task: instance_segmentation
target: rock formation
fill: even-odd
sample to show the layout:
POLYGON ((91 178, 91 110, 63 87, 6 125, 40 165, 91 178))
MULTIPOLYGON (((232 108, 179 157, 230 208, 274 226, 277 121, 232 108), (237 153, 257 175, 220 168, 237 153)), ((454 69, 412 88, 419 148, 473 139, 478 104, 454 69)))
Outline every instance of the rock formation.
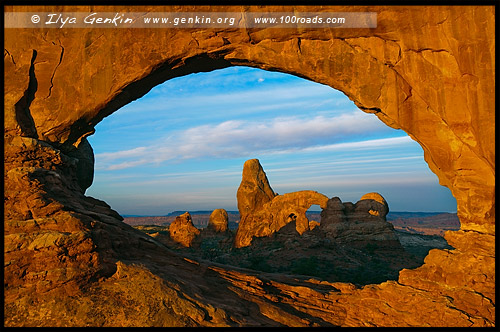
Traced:
POLYGON ((248 214, 252 213, 261 209, 264 205, 272 200, 276 195, 270 186, 266 175, 258 159, 250 159, 245 162, 243 168, 242 180, 237 191, 237 202, 241 220, 244 220, 248 214))
POLYGON ((237 193, 238 205, 240 213, 240 221, 236 235, 234 245, 238 248, 244 247, 250 245, 253 237, 260 237, 267 236, 279 230, 290 222, 294 222, 297 232, 300 234, 310 229, 309 225, 309 221, 305 214, 308 209, 313 205, 319 205, 323 208, 328 200, 326 196, 314 191, 307 190, 284 194, 285 195, 276 195, 269 184, 267 177, 260 163, 257 159, 252 159, 245 162, 243 169, 242 180, 237 193))
MULTIPOLYGON (((317 278, 331 282, 349 281, 359 286, 391 280, 397 280, 399 271, 405 268, 414 268, 420 266, 430 247, 419 249, 419 258, 405 250, 392 226, 384 219, 390 208, 384 198, 378 193, 365 194, 357 204, 343 203, 336 197, 329 200, 321 194, 311 191, 300 191, 293 193, 276 196, 257 211, 247 214, 247 223, 242 223, 244 228, 239 229, 239 241, 244 245, 234 246, 235 234, 227 228, 227 212, 222 209, 214 210, 210 216, 210 224, 182 248, 168 236, 164 236, 164 228, 160 226, 140 226, 135 228, 145 232, 169 248, 192 260, 207 260, 213 263, 272 273, 293 274, 302 279, 317 278), (321 223, 306 218, 306 212, 311 203, 317 200, 322 204, 321 223)), ((428 239, 422 237, 419 244, 426 243, 428 239)), ((448 244, 440 249, 453 249, 448 244)), ((263 172, 260 164, 258 169, 263 172)), ((253 199, 246 197, 248 202, 253 199)))
POLYGON ((323 208, 328 198, 322 194, 309 190, 305 190, 276 196, 272 201, 267 203, 259 210, 247 215, 246 218, 241 220, 238 229, 235 242, 237 248, 250 244, 252 236, 267 236, 271 234, 291 222, 295 223, 297 232, 300 234, 309 229, 309 221, 305 214, 308 209, 313 205, 319 205, 323 208))
POLYGON ((226 211, 227 210, 221 209, 215 209, 210 216, 209 223, 208 221, 207 229, 218 233, 225 232, 228 230, 228 215, 226 211))
MULTIPOLYGON (((286 29, 264 28, 238 29, 100 29, 93 27, 74 29, 4 29, 4 241, 4 312, 5 326, 332 326, 495 326, 495 10, 494 6, 299 7, 127 7, 73 6, 67 10, 91 12, 150 11, 213 11, 313 12, 376 11, 378 27, 371 29, 286 29), (430 168, 455 197, 462 229, 444 235, 454 250, 431 250, 421 268, 401 271, 398 280, 359 288, 347 283, 325 283, 313 280, 299 283, 292 279, 185 261, 146 235, 121 222, 121 217, 103 202, 83 195, 90 173, 82 160, 90 158, 70 156, 102 119, 166 80, 195 72, 208 71, 233 65, 246 65, 300 76, 342 91, 362 110, 373 114, 392 128, 402 129, 421 145, 430 168)), ((40 7, 5 6, 5 12, 60 12, 62 7, 40 7)))
POLYGON ((320 223, 314 220, 310 220, 309 223, 309 229, 312 230, 320 225, 320 223))
POLYGON ((392 225, 386 221, 386 216, 389 211, 388 205, 384 198, 378 193, 369 193, 362 196, 360 200, 355 204, 349 202, 343 203, 338 197, 334 197, 328 200, 326 208, 321 211, 321 221, 319 228, 329 236, 337 241, 351 243, 359 242, 364 243, 374 241, 379 245, 385 245, 391 247, 400 246, 392 225))
POLYGON ((191 215, 187 212, 176 217, 175 221, 169 226, 169 231, 171 239, 184 246, 185 247, 190 247, 197 235, 201 232, 193 225, 191 215))
POLYGON ((389 212, 389 208, 387 203, 383 196, 375 192, 371 192, 373 193, 368 193, 362 196, 358 202, 356 203, 355 210, 363 210, 367 211, 370 215, 377 216, 386 220, 386 216, 389 212))

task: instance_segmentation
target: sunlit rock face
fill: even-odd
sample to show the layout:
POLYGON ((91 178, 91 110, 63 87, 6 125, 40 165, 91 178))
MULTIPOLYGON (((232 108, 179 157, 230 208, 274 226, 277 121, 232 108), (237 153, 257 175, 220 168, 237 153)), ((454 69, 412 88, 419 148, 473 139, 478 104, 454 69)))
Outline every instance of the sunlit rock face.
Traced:
MULTIPOLYGON (((4 147, 5 325, 10 326, 273 326, 491 326, 495 324, 495 80, 495 8, 486 6, 376 7, 179 7, 175 11, 238 11, 245 10, 286 12, 301 11, 377 11, 377 28, 371 29, 97 29, 6 29, 4 36, 4 147), (445 234, 454 250, 432 250, 421 268, 400 271, 399 281, 357 288, 349 284, 329 284, 310 281, 299 285, 284 277, 278 281, 269 276, 193 263, 176 256, 149 237, 122 223, 121 218, 106 203, 84 196, 84 189, 89 183, 88 154, 70 156, 100 120, 167 79, 201 71, 207 71, 232 65, 245 65, 297 75, 342 90, 361 110, 373 113, 387 125, 404 130, 421 145, 430 168, 455 197, 462 230, 445 234)), ((119 11, 171 11, 174 7, 74 7, 67 10, 114 12, 119 11)), ((6 7, 6 11, 59 12, 61 7, 18 7, 6 7)))
POLYGON ((170 224, 169 228, 169 232, 171 239, 185 247, 190 247, 192 243, 200 232, 193 224, 191 215, 188 212, 176 217, 175 221, 170 224))
POLYGON ((266 175, 260 163, 257 159, 251 159, 244 163, 242 175, 242 180, 237 193, 238 205, 240 213, 240 220, 234 242, 234 246, 238 248, 244 247, 250 245, 253 237, 259 237, 268 236, 279 230, 284 226, 291 222, 295 222, 297 232, 300 234, 310 229, 306 211, 313 205, 318 205, 324 207, 328 198, 324 195, 314 191, 308 190, 301 191, 279 195, 275 194, 270 185, 266 175))
POLYGON ((263 205, 261 209, 256 210, 252 213, 246 215, 245 219, 241 219, 235 239, 235 247, 243 247, 251 244, 252 237, 257 236, 257 237, 268 236, 279 230, 284 226, 291 222, 295 223, 296 231, 301 234, 310 229, 308 218, 306 216, 306 211, 313 205, 325 206, 328 197, 315 191, 307 190, 274 196, 273 200, 263 205))
POLYGON ((242 180, 237 192, 237 197, 238 207, 241 220, 245 219, 247 215, 259 210, 267 203, 271 201, 276 195, 270 185, 267 176, 258 159, 250 159, 245 162, 243 166, 242 180))

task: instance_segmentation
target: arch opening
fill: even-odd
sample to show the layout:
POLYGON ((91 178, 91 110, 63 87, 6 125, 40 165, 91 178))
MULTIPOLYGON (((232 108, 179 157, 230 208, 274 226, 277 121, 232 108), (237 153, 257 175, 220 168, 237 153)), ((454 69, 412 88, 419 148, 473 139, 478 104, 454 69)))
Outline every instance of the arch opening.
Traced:
MULTIPOLYGON (((278 95, 276 86, 263 86, 256 98, 252 96, 252 91, 230 91, 224 90, 227 86, 240 84, 240 88, 248 89, 250 83, 240 81, 245 75, 253 80, 253 84, 261 84, 266 81, 277 82, 290 75, 268 72, 240 66, 199 75, 192 75, 169 81, 150 91, 160 101, 155 103, 153 97, 149 98, 144 102, 138 101, 123 109, 122 113, 136 114, 128 125, 120 120, 116 120, 114 126, 103 127, 105 132, 114 133, 114 138, 104 137, 96 144, 104 144, 105 149, 116 145, 125 136, 136 144, 119 151, 96 151, 96 171, 104 171, 103 175, 97 174, 97 180, 88 192, 92 195, 103 198, 126 217, 125 221, 137 226, 140 221, 144 224, 137 228, 145 230, 144 225, 155 224, 159 227, 148 227, 145 233, 154 234, 167 234, 167 224, 171 224, 176 216, 188 211, 192 214, 194 226, 203 229, 208 225, 209 214, 215 209, 224 208, 233 216, 238 212, 234 205, 223 205, 216 199, 221 197, 213 193, 221 188, 213 187, 206 190, 204 197, 200 190, 193 195, 203 196, 198 202, 206 205, 183 205, 182 199, 174 201, 168 210, 159 210, 155 213, 147 212, 151 206, 144 205, 144 210, 121 210, 114 202, 123 197, 124 192, 120 191, 118 196, 109 198, 101 196, 94 188, 105 178, 104 187, 109 189, 121 181, 113 183, 109 181, 114 175, 107 171, 120 172, 116 176, 127 180, 121 183, 122 187, 135 188, 135 194, 156 191, 160 185, 158 196, 166 204, 175 197, 192 194, 193 182, 197 181, 214 184, 221 182, 220 177, 215 179, 214 174, 231 173, 232 184, 226 186, 226 193, 230 192, 222 200, 229 200, 229 196, 233 196, 241 177, 241 162, 253 156, 244 144, 253 143, 253 153, 270 163, 272 167, 266 170, 272 177, 272 182, 279 184, 274 188, 283 193, 292 192, 311 188, 311 183, 316 185, 313 189, 319 192, 325 192, 328 197, 340 196, 345 201, 351 200, 355 203, 364 194, 371 191, 379 191, 383 183, 384 169, 393 168, 400 171, 405 167, 415 163, 416 155, 411 154, 401 155, 402 151, 415 143, 399 135, 389 134, 381 138, 369 132, 370 128, 383 133, 393 130, 382 124, 375 118, 376 124, 365 119, 372 116, 361 112, 344 96, 336 90, 326 102, 318 97, 324 98, 325 90, 331 91, 331 87, 321 86, 312 98, 319 106, 322 102, 324 107, 310 107, 311 99, 302 100, 309 92, 307 86, 316 84, 293 78, 284 79, 290 83, 281 88, 280 93, 287 91, 292 100, 286 103, 281 99, 277 102, 263 103, 259 105, 241 106, 253 98, 262 101, 263 96, 278 95), (220 168, 220 164, 209 160, 223 159, 217 151, 208 150, 222 140, 226 140, 231 144, 219 146, 222 151, 233 154, 232 159, 237 162, 229 168, 220 168), (214 105, 223 108, 210 114, 205 110, 193 112, 192 108, 205 106, 223 96, 233 102, 223 106, 218 104, 214 105), (147 171, 139 171, 149 184, 141 187, 134 183, 133 176, 125 171, 145 164, 150 166, 147 171), (165 136, 163 141, 156 140, 149 146, 159 146, 158 150, 150 149, 149 154, 145 152, 148 142, 147 138, 157 131, 159 136, 166 127, 178 128, 165 136), (396 152, 389 150, 378 156, 362 154, 370 147, 382 147, 379 152, 402 143, 402 149, 396 152), (144 131, 145 136, 137 138, 130 132, 142 128, 138 118, 146 117, 150 130, 144 131), (329 182, 325 180, 329 175, 318 176, 317 172, 328 168, 340 171, 329 182), (272 149, 262 151, 265 142, 284 141, 283 137, 296 140, 286 144, 271 145, 272 149), (349 108, 349 112, 345 112, 339 115, 328 114, 327 109, 335 106, 349 108), (193 91, 187 93, 183 100, 176 100, 174 96, 190 85, 194 85, 193 91), (254 121, 245 126, 245 121, 255 113, 265 115, 261 122, 254 121), (215 96, 206 97, 215 92, 214 87, 222 84, 209 75, 213 75, 217 78, 224 77, 226 81, 215 96), (192 162, 215 168, 209 169, 199 168, 188 171, 192 162), (363 180, 374 176, 378 179, 363 189, 363 180), (180 107, 187 100, 196 100, 196 95, 200 95, 202 101, 180 107), (301 107, 305 110, 304 114, 289 111, 292 104, 297 108, 301 107), (366 177, 360 176, 368 164, 373 172, 366 177), (162 196, 168 186, 176 189, 170 196, 162 196), (168 171, 160 165, 172 162, 174 171, 168 171), (170 103, 168 109, 171 114, 160 120, 166 113, 160 109, 170 103), (323 135, 310 134, 303 128, 308 126, 311 131, 315 129, 323 135), (227 148, 234 143, 238 150, 245 151, 246 155, 227 148), (307 135, 310 141, 304 142, 293 136, 307 135), (337 152, 336 161, 328 163, 328 159, 332 160, 332 151, 337 152), (358 177, 357 185, 349 182, 354 176, 358 177), (319 156, 315 151, 325 155, 322 159, 310 160, 319 156), (108 162, 107 166, 100 165, 100 157, 108 162), (232 116, 225 118, 221 115, 229 110, 232 116), (252 134, 248 132, 259 128, 263 131, 252 134), (229 132, 229 135, 221 135, 217 130, 229 132), (282 136, 269 134, 280 130, 282 136), (196 143, 196 152, 188 145, 196 143), (175 158, 171 156, 179 153, 185 155, 175 158), (336 129, 341 134, 327 133, 336 129), (396 153, 399 157, 393 158, 386 157, 396 153), (198 135, 200 139, 193 141, 191 137, 198 135), (394 163, 390 168, 387 164, 390 159, 394 163), (135 160, 129 158, 135 155, 141 158, 135 160), (291 171, 295 178, 286 177, 291 171), (327 121, 340 123, 325 125, 327 121), (339 193, 339 182, 344 184, 339 193), (204 118, 204 122, 195 122, 200 118, 204 118), (190 179, 183 183, 179 178, 190 179), (259 112, 250 110, 261 107, 259 112), (357 170, 359 174, 348 176, 357 170), (342 135, 348 137, 347 141, 341 138, 342 135), (180 115, 184 120, 174 119, 180 115), (306 156, 298 157, 298 153, 302 153, 306 156), (349 125, 359 127, 348 129, 349 125), (240 70, 244 74, 234 74, 240 70), (234 101, 241 103, 235 107, 234 101), (277 111, 275 103, 280 103, 277 111), (359 117, 350 113, 364 115, 359 117), (267 139, 258 141, 262 136, 267 139), (274 117, 266 118, 270 113, 274 117), (208 204, 202 200, 211 200, 208 204), (314 164, 316 168, 307 167, 314 164), (161 99, 162 93, 167 95, 161 99), (186 83, 178 82, 185 79, 186 83), (205 92, 200 86, 205 86, 205 92), (242 108, 237 113, 236 108, 242 108)), ((295 251, 301 263, 290 263, 292 258, 288 257, 288 265, 272 266, 267 258, 260 257, 254 247, 247 249, 244 254, 247 259, 234 259, 227 254, 232 250, 230 236, 219 234, 217 239, 203 238, 203 231, 198 242, 192 243, 202 251, 193 256, 191 247, 191 258, 211 259, 215 262, 241 266, 269 272, 299 273, 307 271, 317 277, 338 281, 361 283, 375 283, 397 278, 397 272, 403 267, 412 268, 417 266, 417 260, 407 255, 404 259, 413 261, 409 265, 403 266, 400 257, 392 260, 398 260, 398 269, 394 269, 393 263, 382 262, 377 258, 373 264, 369 255, 374 256, 377 251, 380 257, 387 257, 386 251, 375 250, 379 245, 367 242, 357 245, 356 253, 351 252, 348 256, 359 258, 359 251, 363 252, 367 259, 353 268, 342 269, 333 271, 330 265, 333 257, 346 257, 346 250, 332 247, 330 251, 338 250, 338 255, 325 259, 328 255, 315 255, 314 251, 322 245, 315 237, 320 230, 306 234, 305 241, 289 240, 289 231, 286 227, 271 240, 261 239, 256 240, 258 250, 263 253, 267 250, 277 252, 288 245, 287 252, 295 251), (366 280, 367 268, 371 263, 369 269, 374 276, 376 270, 385 272, 366 280)), ((296 224, 297 213, 292 213, 287 216, 286 224, 296 224)), ((162 237, 167 245, 188 252, 169 240, 162 237)), ((400 180, 412 173, 407 169, 399 175, 400 180)), ((321 216, 318 215, 311 230, 321 223, 321 216)), ((321 214, 321 207, 313 205, 309 210, 316 209, 316 213, 321 214)), ((133 204, 132 200, 121 204, 129 209, 133 204)), ((95 146, 94 135, 89 137, 89 141, 95 146)), ((411 234, 405 234, 405 238, 412 238, 411 234)), ((420 162, 426 167, 420 154, 420 162)), ((273 261, 287 262, 278 258, 273 261)), ((241 249, 235 256, 241 256, 241 249)), ((154 199, 145 197, 145 201, 154 199)), ((420 257, 420 265, 424 257, 420 257)), ((395 176, 392 172, 393 181, 395 176)))

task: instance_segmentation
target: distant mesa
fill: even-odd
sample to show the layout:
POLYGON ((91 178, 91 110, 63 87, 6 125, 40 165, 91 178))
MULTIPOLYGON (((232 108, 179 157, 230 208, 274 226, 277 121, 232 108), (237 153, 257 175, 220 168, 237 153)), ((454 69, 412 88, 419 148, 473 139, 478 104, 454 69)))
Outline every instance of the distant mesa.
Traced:
POLYGON ((433 235, 444 236, 447 230, 458 231, 460 228, 460 222, 456 213, 440 212, 424 213, 426 212, 392 212, 387 215, 387 219, 394 225, 395 230, 416 234, 433 235))
MULTIPOLYGON (((209 214, 213 211, 207 210, 197 210, 195 211, 188 211, 189 212, 191 216, 196 215, 202 215, 209 214)), ((168 217, 173 216, 175 217, 180 215, 186 212, 185 210, 181 210, 183 211, 174 211, 167 214, 168 217)))

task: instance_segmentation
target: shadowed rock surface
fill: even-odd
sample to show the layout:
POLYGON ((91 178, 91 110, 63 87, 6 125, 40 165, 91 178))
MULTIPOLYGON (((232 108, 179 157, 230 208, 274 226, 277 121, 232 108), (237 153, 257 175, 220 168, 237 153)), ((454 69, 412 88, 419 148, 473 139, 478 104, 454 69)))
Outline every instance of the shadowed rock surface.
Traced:
MULTIPOLYGON (((495 19, 493 6, 365 7, 183 7, 74 7, 70 10, 109 12, 128 11, 244 11, 376 11, 377 29, 102 29, 4 29, 4 241, 4 316, 6 326, 457 326, 495 326, 495 19), (461 230, 446 232, 445 237, 454 250, 431 250, 420 268, 400 271, 398 280, 364 286, 313 279, 301 280, 290 276, 224 267, 184 259, 154 239, 123 223, 121 217, 104 202, 84 196, 86 167, 78 175, 79 158, 69 156, 102 119, 168 79, 202 71, 208 71, 233 65, 245 65, 288 73, 336 88, 345 93, 361 110, 372 113, 391 128, 402 129, 422 146, 427 164, 456 198, 461 230)), ((14 7, 5 7, 6 11, 37 12, 59 12, 61 7, 14 7)))
POLYGON ((334 197, 329 200, 325 209, 321 213, 321 223, 318 227, 329 236, 341 242, 357 242, 376 241, 380 244, 386 243, 390 246, 400 246, 392 225, 386 221, 386 216, 389 210, 388 204, 380 194, 376 193, 370 193, 362 196, 360 200, 354 205, 350 202, 342 203, 338 197, 334 197))

